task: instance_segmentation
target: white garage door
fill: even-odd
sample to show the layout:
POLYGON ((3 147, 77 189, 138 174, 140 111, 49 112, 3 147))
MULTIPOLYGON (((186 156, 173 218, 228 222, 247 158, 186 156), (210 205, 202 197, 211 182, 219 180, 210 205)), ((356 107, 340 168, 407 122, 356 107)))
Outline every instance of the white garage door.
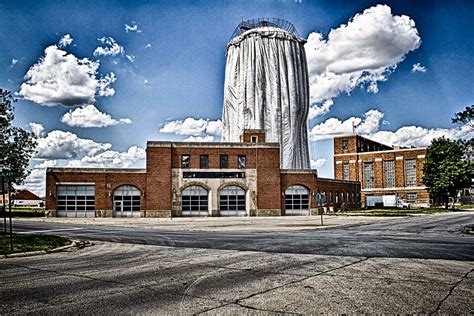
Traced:
POLYGON ((237 186, 230 186, 223 188, 220 192, 220 216, 246 216, 246 207, 245 190, 237 186))
POLYGON ((57 185, 57 217, 95 217, 95 185, 57 185))
POLYGON ((140 200, 141 192, 134 186, 125 185, 117 188, 114 192, 113 202, 114 208, 114 217, 140 217, 140 200))
POLYGON ((208 209, 208 192, 205 188, 198 186, 191 186, 182 191, 182 216, 206 216, 209 214, 208 209))
POLYGON ((297 185, 288 187, 285 191, 285 211, 286 215, 309 215, 309 191, 305 187, 297 185))

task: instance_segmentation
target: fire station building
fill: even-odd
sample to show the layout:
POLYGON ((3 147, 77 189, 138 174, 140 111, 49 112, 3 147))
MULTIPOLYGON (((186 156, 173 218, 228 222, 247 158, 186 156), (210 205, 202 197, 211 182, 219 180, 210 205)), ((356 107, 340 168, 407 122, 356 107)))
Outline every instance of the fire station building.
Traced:
POLYGON ((48 168, 46 174, 46 208, 50 216, 71 217, 165 217, 188 216, 271 216, 294 215, 315 215, 320 211, 360 207, 360 182, 349 180, 338 180, 318 178, 316 170, 285 170, 280 168, 280 149, 278 143, 265 143, 265 134, 260 130, 247 130, 242 134, 240 143, 151 142, 147 142, 146 157, 146 169, 72 168, 48 168))

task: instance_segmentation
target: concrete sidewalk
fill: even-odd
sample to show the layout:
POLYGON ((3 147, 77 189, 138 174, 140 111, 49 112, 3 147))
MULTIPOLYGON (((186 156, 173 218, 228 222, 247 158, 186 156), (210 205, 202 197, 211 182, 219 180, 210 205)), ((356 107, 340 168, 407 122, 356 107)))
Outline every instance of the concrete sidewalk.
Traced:
POLYGON ((321 224, 321 216, 298 216, 276 217, 182 217, 169 219, 157 218, 20 218, 15 219, 15 221, 35 221, 60 223, 69 224, 80 224, 125 227, 135 227, 157 229, 184 230, 189 231, 263 231, 292 231, 312 229, 321 229, 356 225, 405 218, 407 217, 386 217, 364 216, 351 217, 345 216, 323 215, 323 227, 321 224))

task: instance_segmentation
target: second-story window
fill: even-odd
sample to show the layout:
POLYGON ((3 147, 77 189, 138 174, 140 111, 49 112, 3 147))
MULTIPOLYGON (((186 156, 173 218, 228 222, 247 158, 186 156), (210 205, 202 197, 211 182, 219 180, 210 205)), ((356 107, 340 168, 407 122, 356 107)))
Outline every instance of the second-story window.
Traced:
POLYGON ((183 154, 181 157, 181 167, 184 168, 190 168, 190 155, 188 154, 183 154))
POLYGON ((251 136, 251 143, 255 144, 258 143, 258 136, 251 136))
POLYGON ((237 162, 238 166, 237 165, 238 169, 245 169, 246 167, 246 156, 244 155, 239 155, 238 158, 238 164, 237 162))
POLYGON ((343 180, 349 180, 349 165, 348 163, 344 163, 343 166, 343 180))
POLYGON ((364 163, 363 176, 363 184, 365 189, 373 188, 375 187, 374 174, 374 166, 372 162, 368 162, 370 163, 364 163))
POLYGON ((220 155, 220 168, 223 169, 228 168, 228 155, 220 155))
POLYGON ((342 140, 342 148, 344 153, 347 153, 349 148, 348 141, 349 140, 342 140))
POLYGON ((200 155, 200 168, 203 169, 207 169, 209 167, 208 162, 208 155, 200 155))
POLYGON ((409 159, 405 160, 405 186, 408 187, 413 187, 417 185, 416 180, 416 159, 409 159))

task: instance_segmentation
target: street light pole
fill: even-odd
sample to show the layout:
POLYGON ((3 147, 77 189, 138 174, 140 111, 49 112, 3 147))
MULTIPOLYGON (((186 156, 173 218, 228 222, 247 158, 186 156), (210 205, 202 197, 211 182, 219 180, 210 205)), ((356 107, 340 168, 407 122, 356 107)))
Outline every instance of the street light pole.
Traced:
POLYGON ((3 169, 2 171, 1 179, 2 181, 2 197, 3 195, 2 204, 2 210, 4 218, 4 231, 6 234, 7 230, 6 216, 5 199, 5 187, 4 182, 5 178, 3 174, 3 169))

